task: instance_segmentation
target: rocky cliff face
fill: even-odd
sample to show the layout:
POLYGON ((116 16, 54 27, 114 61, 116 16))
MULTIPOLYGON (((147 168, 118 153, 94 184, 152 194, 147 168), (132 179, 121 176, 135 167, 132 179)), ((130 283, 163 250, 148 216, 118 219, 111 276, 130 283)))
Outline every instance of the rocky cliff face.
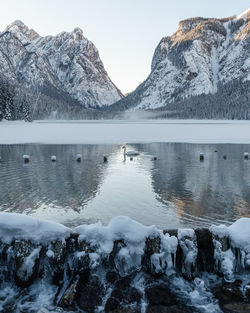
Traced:
POLYGON ((223 19, 192 18, 180 22, 177 32, 171 36, 162 38, 155 51, 152 62, 151 73, 147 79, 131 94, 117 103, 121 108, 152 109, 163 107, 173 110, 177 109, 185 112, 186 106, 193 106, 194 111, 197 100, 190 103, 190 99, 199 98, 199 103, 204 99, 208 99, 215 103, 223 105, 223 99, 228 97, 227 101, 238 97, 238 103, 241 102, 247 103, 250 98, 250 18, 250 9, 240 15, 223 19), (229 92, 225 93, 225 88, 229 88, 229 92), (202 95, 206 97, 198 98, 202 95))
POLYGON ((0 35, 0 75, 9 81, 17 85, 21 85, 25 88, 34 90, 52 99, 60 99, 70 103, 78 103, 84 108, 97 108, 114 103, 122 97, 121 93, 112 82, 104 68, 97 49, 94 44, 84 37, 81 28, 74 29, 71 33, 63 32, 54 37, 50 36, 42 37, 32 29, 30 29, 20 21, 16 21, 10 25, 0 35))

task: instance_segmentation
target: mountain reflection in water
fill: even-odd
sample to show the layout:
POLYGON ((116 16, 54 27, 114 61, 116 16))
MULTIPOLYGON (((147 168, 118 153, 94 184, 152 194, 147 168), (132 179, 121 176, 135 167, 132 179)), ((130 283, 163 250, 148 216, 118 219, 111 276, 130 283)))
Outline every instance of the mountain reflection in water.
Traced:
POLYGON ((163 143, 165 144, 141 144, 129 146, 127 148, 141 153, 131 161, 129 157, 124 160, 122 146, 114 145, 20 145, 0 146, 0 211, 23 213, 40 218, 56 221, 69 226, 73 226, 100 221, 107 224, 113 216, 126 215, 146 225, 154 224, 160 228, 195 227, 221 223, 228 224, 243 216, 250 216, 250 160, 243 160, 243 153, 250 150, 250 145, 223 144, 209 145, 163 143), (31 158, 29 164, 23 164, 22 154, 29 154, 31 158), (76 162, 76 153, 82 154, 82 163, 76 162), (50 159, 51 155, 57 155, 57 162, 52 163, 50 159), (199 159, 200 152, 204 153, 205 159, 201 163, 199 159), (103 154, 109 155, 107 164, 103 162, 103 154), (153 156, 157 156, 157 160, 153 160, 153 156), (227 154, 227 159, 222 158, 227 154))

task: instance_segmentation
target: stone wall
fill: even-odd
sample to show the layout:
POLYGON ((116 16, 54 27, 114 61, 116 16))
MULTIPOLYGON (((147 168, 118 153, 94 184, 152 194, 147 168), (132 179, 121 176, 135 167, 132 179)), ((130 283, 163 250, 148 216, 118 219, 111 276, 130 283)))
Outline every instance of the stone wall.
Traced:
MULTIPOLYGON (((145 239, 144 249, 142 255, 132 254, 124 255, 127 244, 125 240, 115 240, 110 254, 100 254, 98 247, 93 246, 88 240, 84 240, 76 233, 72 233, 65 239, 42 243, 35 243, 30 240, 21 240, 15 239, 9 243, 0 242, 0 285, 8 283, 14 285, 22 291, 43 280, 55 287, 53 306, 62 308, 67 311, 92 313, 97 312, 131 313, 136 312, 158 313, 165 312, 208 312, 201 310, 197 304, 197 299, 188 298, 187 293, 197 292, 206 296, 205 303, 210 299, 213 306, 226 312, 246 312, 250 310, 250 280, 244 279, 250 276, 246 253, 233 247, 228 236, 219 236, 206 229, 197 229, 195 230, 175 230, 163 231, 161 236, 156 234, 145 239), (213 276, 213 281, 203 278, 213 276)), ((11 304, 5 308, 6 312, 11 312, 11 304)))

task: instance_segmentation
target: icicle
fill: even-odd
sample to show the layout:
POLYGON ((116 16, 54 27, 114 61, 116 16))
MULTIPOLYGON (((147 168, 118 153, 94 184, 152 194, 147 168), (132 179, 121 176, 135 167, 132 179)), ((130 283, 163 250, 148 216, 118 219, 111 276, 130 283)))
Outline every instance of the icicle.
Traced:
POLYGON ((178 229, 178 238, 180 246, 181 246, 184 257, 183 265, 182 269, 183 273, 187 274, 189 277, 194 272, 196 261, 198 250, 197 246, 196 235, 193 229, 178 229))

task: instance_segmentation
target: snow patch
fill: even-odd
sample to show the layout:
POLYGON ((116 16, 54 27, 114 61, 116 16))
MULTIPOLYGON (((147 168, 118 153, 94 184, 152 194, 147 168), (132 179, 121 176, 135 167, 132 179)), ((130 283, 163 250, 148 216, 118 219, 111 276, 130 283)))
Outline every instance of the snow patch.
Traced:
POLYGON ((214 225, 213 224, 210 228, 210 232, 215 235, 219 237, 219 238, 228 237, 229 235, 229 231, 227 226, 223 225, 218 225, 220 226, 214 225))
POLYGON ((14 239, 25 240, 29 240, 33 242, 39 243, 50 242, 58 239, 62 240, 70 236, 72 230, 60 224, 52 222, 39 220, 32 217, 21 214, 13 213, 6 213, 0 212, 0 240, 5 243, 10 243, 14 239))
POLYGON ((241 218, 231 225, 232 226, 227 227, 223 225, 215 226, 214 225, 210 227, 211 233, 215 236, 213 240, 215 249, 214 256, 217 268, 224 274, 225 279, 232 280, 235 267, 236 265, 237 267, 235 255, 232 250, 231 247, 235 249, 239 249, 241 256, 240 264, 237 264, 244 268, 250 267, 250 218, 241 218), (228 238, 230 242, 230 247, 228 247, 226 242, 228 238))
POLYGON ((236 16, 235 20, 236 18, 236 20, 241 19, 247 20, 247 18, 250 13, 250 8, 247 9, 247 10, 236 16))
POLYGON ((125 216, 120 216, 112 219, 107 226, 103 226, 100 222, 95 224, 89 225, 84 225, 76 227, 75 230, 79 235, 79 242, 83 241, 87 241, 90 245, 94 247, 98 247, 98 251, 101 253, 108 254, 112 252, 113 246, 113 242, 119 240, 123 240, 128 247, 130 252, 135 253, 143 253, 144 246, 146 238, 150 236, 154 236, 158 234, 158 230, 155 226, 151 226, 147 227, 125 216))
POLYGON ((226 22, 224 25, 224 26, 226 30, 226 38, 223 44, 223 46, 226 50, 229 45, 230 41, 232 38, 231 30, 229 26, 231 24, 231 20, 230 22, 226 22))
POLYGON ((217 89, 218 81, 219 65, 218 54, 217 50, 213 45, 211 53, 211 68, 212 72, 213 86, 213 92, 211 93, 215 94, 216 93, 218 88, 217 89))
POLYGON ((242 249, 250 245, 250 218, 242 218, 238 220, 230 226, 228 228, 230 238, 233 245, 235 247, 242 249))
POLYGON ((115 242, 117 242, 117 247, 121 249, 116 253, 114 261, 119 274, 123 277, 133 272, 133 271, 141 268, 141 260, 144 253, 145 241, 147 237, 153 237, 160 233, 155 226, 147 227, 125 216, 121 216, 112 219, 108 226, 104 226, 100 223, 76 227, 75 230, 79 235, 78 242, 84 241, 88 243, 91 247, 95 249, 94 253, 89 254, 90 258, 90 267, 93 269, 97 267, 102 257, 111 253, 115 242))

